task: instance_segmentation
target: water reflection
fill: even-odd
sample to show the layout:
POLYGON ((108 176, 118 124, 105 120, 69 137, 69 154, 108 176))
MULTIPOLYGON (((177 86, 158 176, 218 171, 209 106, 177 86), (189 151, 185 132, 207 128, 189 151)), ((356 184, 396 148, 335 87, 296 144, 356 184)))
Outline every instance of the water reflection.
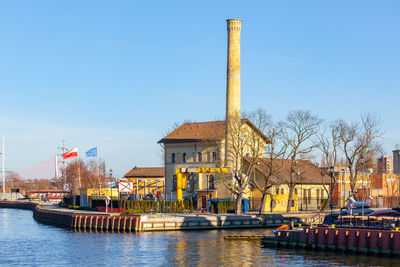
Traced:
POLYGON ((259 241, 233 241, 224 240, 224 235, 244 235, 271 234, 267 230, 193 231, 157 232, 135 234, 131 233, 108 233, 92 231, 86 232, 75 232, 60 228, 40 224, 33 220, 31 211, 0 209, 0 266, 16 265, 39 266, 46 265, 57 266, 74 265, 107 266, 122 265, 126 266, 139 265, 200 265, 204 266, 213 265, 246 266, 260 265, 281 266, 305 265, 310 266, 324 266, 328 265, 337 266, 372 265, 377 266, 400 265, 400 260, 382 257, 375 257, 319 252, 279 249, 267 249, 261 248, 259 241))

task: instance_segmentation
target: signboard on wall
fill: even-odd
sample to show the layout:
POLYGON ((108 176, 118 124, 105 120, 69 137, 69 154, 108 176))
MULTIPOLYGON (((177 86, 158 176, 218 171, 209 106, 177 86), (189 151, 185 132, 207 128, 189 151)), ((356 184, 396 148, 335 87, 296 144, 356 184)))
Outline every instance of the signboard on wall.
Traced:
POLYGON ((118 192, 123 193, 133 193, 134 191, 134 187, 133 182, 118 182, 118 192))
POLYGON ((64 184, 63 187, 64 191, 71 191, 71 184, 64 184))

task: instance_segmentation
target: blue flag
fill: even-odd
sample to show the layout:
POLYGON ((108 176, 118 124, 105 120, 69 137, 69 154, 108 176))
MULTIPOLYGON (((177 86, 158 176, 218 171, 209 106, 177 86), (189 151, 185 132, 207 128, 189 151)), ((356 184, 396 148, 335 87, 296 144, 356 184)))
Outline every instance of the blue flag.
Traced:
POLYGON ((97 157, 97 147, 94 147, 92 148, 86 152, 86 157, 97 157))

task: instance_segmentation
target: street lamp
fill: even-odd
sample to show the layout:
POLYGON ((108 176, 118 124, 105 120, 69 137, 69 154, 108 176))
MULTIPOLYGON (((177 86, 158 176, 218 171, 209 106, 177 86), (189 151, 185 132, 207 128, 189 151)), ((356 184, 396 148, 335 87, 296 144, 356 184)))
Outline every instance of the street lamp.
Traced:
POLYGON ((296 176, 300 176, 301 182, 301 189, 300 187, 301 193, 301 202, 300 200, 301 205, 300 210, 303 210, 303 196, 304 198, 303 193, 303 189, 302 184, 303 186, 302 175, 301 177, 299 172, 295 173, 298 175, 296 176))
POLYGON ((362 164, 362 216, 364 216, 364 164, 365 166, 364 156, 361 156, 362 164))
POLYGON ((330 168, 330 175, 331 179, 330 184, 330 204, 331 212, 330 212, 332 215, 333 211, 333 172, 334 168, 332 165, 330 168))
POLYGON ((345 174, 345 170, 342 170, 342 183, 341 198, 341 206, 342 208, 345 204, 345 188, 346 190, 345 186, 346 180, 345 174))

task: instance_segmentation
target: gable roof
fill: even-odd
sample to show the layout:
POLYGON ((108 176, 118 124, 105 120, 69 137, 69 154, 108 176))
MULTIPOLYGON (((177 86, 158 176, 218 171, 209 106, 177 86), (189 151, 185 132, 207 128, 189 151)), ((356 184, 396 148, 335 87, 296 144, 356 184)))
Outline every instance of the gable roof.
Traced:
MULTIPOLYGON (((323 177, 326 185, 327 181, 329 184, 327 177, 320 168, 308 160, 296 160, 297 169, 299 174, 299 179, 295 179, 304 184, 323 184, 323 177)), ((276 181, 282 180, 283 181, 287 180, 290 176, 290 166, 292 160, 288 159, 289 160, 281 159, 275 159, 277 168, 284 164, 283 168, 272 178, 276 181)), ((260 158, 255 165, 257 171, 262 174, 267 174, 269 171, 268 158, 260 158)), ((245 158, 245 161, 250 162, 250 158, 245 158)))
MULTIPOLYGON (((226 121, 211 121, 208 122, 185 123, 170 133, 157 143, 171 143, 194 142, 198 142, 210 140, 224 140, 225 136, 226 121)), ((255 131, 268 143, 269 139, 252 123, 247 119, 242 119, 242 123, 245 123, 251 127, 255 131)))
POLYGON ((162 178, 164 177, 165 169, 164 167, 141 167, 143 168, 137 167, 135 167, 123 176, 126 178, 142 178, 146 177, 155 178, 162 178))

